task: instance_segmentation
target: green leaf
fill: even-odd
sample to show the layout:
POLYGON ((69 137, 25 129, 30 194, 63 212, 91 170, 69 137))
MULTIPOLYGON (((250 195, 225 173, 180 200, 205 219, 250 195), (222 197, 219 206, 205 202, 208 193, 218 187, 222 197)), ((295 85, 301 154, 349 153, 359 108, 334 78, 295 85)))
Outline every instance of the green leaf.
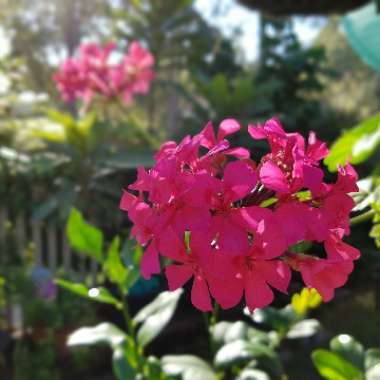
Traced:
POLYGON ((112 362, 113 372, 118 380, 135 379, 137 372, 135 368, 131 366, 130 362, 130 358, 127 353, 127 352, 123 346, 118 346, 114 348, 112 358, 112 362))
POLYGON ((94 345, 104 343, 109 345, 113 351, 112 361, 114 374, 115 374, 118 380, 134 379, 137 373, 136 369, 137 365, 135 354, 134 343, 132 338, 126 334, 116 326, 108 322, 104 322, 94 327, 84 327, 77 330, 68 337, 68 346, 89 345, 94 345))
POLYGON ((371 237, 374 239, 375 239, 376 244, 379 248, 380 244, 380 224, 375 224, 371 229, 369 235, 371 237))
POLYGON ((294 324, 290 329, 287 334, 287 338, 291 339, 306 338, 312 336, 318 332, 321 326, 320 325, 319 321, 315 319, 306 319, 301 321, 294 324))
POLYGON ((359 369, 354 366, 339 355, 339 354, 322 349, 319 349, 312 352, 312 359, 315 366, 322 377, 329 380, 359 380, 364 379, 359 369))
POLYGON ((71 247, 80 252, 85 253, 99 262, 103 261, 102 253, 103 239, 103 235, 101 231, 93 226, 85 222, 81 213, 77 209, 73 208, 70 214, 67 225, 67 233, 69 241, 71 247))
POLYGON ((238 364, 244 363, 254 358, 257 359, 261 357, 274 358, 276 357, 275 352, 267 346, 259 343, 253 343, 248 341, 242 340, 236 340, 226 344, 220 348, 216 354, 214 361, 216 366, 222 368, 227 368, 233 365, 238 364))
POLYGON ((365 375, 365 379, 368 380, 380 380, 380 364, 377 364, 377 365, 368 370, 365 375))
POLYGON ((221 321, 210 328, 212 338, 217 345, 220 345, 231 342, 235 340, 248 340, 252 342, 260 342, 269 344, 270 340, 271 341, 267 333, 256 329, 250 326, 246 323, 242 321, 232 322, 221 321))
POLYGON ((68 346, 89 345, 93 345, 101 343, 106 343, 113 349, 117 347, 123 346, 127 339, 127 335, 121 330, 116 326, 107 322, 105 322, 93 327, 83 327, 70 334, 67 342, 68 346))
POLYGON ((343 134, 334 144, 331 149, 328 157, 324 161, 330 171, 336 171, 339 164, 344 165, 348 160, 355 165, 364 161, 373 153, 380 141, 380 114, 377 114, 361 123, 352 129, 343 134))
POLYGON ((119 308, 121 307, 120 303, 106 288, 102 287, 97 287, 89 288, 85 285, 81 283, 74 283, 61 279, 56 279, 55 281, 58 285, 71 292, 85 298, 93 300, 97 302, 110 304, 115 306, 115 307, 119 308))
POLYGON ((126 240, 123 245, 122 251, 121 252, 121 256, 125 265, 127 269, 127 276, 125 280, 125 288, 129 290, 136 284, 140 277, 140 264, 143 252, 142 248, 135 243, 129 240, 126 240))
POLYGON ((342 334, 337 336, 330 341, 330 349, 334 352, 338 354, 358 368, 362 370, 364 369, 364 349, 362 345, 352 337, 346 334, 342 334))
POLYGON ((170 376, 181 376, 182 380, 216 380, 218 379, 217 375, 207 363, 201 359, 195 356, 191 355, 170 355, 162 357, 161 362, 163 367, 163 371, 170 376))
POLYGON ((270 380, 270 378, 267 373, 257 369, 253 369, 249 368, 250 369, 245 369, 241 372, 236 380, 270 380))
POLYGON ((117 235, 111 243, 108 250, 107 257, 105 261, 103 266, 106 274, 109 280, 114 283, 118 284, 123 288, 126 292, 129 289, 125 289, 125 283, 128 273, 128 271, 123 264, 120 257, 120 239, 117 235))
POLYGON ((366 380, 380 380, 380 348, 370 348, 372 349, 368 349, 365 353, 365 358, 366 380))
POLYGON ((295 321, 296 321, 297 317, 291 305, 288 305, 281 309, 277 309, 272 307, 267 307, 262 309, 258 309, 251 315, 248 309, 245 309, 245 314, 250 315, 254 322, 267 325, 274 329, 274 330, 287 331, 295 321))
POLYGON ((172 292, 167 291, 159 294, 153 301, 138 312, 134 319, 135 323, 142 323, 137 335, 137 340, 141 346, 145 346, 151 342, 166 326, 174 314, 178 302, 183 290, 178 288, 176 291, 172 292))
POLYGON ((145 362, 145 365, 144 372, 146 375, 147 379, 152 380, 162 380, 166 379, 166 375, 164 378, 163 376, 161 362, 159 359, 153 356, 149 356, 145 362))
POLYGON ((367 370, 371 368, 380 364, 380 348, 369 348, 365 353, 365 369, 367 370))

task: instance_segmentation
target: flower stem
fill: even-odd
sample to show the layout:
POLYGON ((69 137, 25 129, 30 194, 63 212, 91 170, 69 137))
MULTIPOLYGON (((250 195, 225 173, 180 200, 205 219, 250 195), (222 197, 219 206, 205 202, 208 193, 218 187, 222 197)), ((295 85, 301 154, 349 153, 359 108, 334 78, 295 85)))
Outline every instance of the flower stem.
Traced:
POLYGON ((127 326, 128 332, 133 338, 134 340, 135 336, 135 327, 132 320, 127 301, 124 297, 123 300, 123 315, 127 326))
POLYGON ((371 219, 375 214, 375 210, 372 209, 362 214, 357 216, 350 219, 350 224, 351 226, 359 224, 367 221, 371 219))
POLYGON ((127 327, 127 331, 134 343, 135 359, 136 357, 137 367, 138 373, 143 374, 144 352, 143 347, 139 345, 137 340, 136 337, 136 329, 132 318, 130 312, 127 300, 125 296, 124 296, 122 301, 123 307, 122 312, 123 310, 123 314, 127 327))

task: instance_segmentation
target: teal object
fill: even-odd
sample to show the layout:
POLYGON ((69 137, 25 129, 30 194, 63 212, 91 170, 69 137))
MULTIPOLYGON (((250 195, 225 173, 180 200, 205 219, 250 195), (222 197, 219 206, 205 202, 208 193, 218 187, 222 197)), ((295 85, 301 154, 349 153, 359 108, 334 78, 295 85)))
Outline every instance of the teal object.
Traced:
POLYGON ((342 20, 342 26, 347 38, 353 49, 362 59, 366 63, 374 69, 380 72, 380 14, 378 11, 378 2, 374 1, 358 9, 347 14, 342 20))

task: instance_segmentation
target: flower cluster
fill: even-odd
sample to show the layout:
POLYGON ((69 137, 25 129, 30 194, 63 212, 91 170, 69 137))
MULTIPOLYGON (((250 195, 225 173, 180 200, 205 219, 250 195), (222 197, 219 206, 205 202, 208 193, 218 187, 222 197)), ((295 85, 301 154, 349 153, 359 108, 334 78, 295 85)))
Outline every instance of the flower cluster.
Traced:
POLYGON ((95 94, 107 98, 120 98, 126 103, 130 102, 135 94, 146 94, 149 90, 151 81, 153 80, 155 75, 152 69, 154 63, 154 59, 151 53, 142 47, 138 42, 134 41, 129 46, 127 54, 123 56, 119 63, 110 63, 110 57, 112 53, 116 48, 115 43, 110 43, 103 48, 95 43, 82 44, 78 58, 71 57, 64 61, 59 70, 54 76, 57 87, 65 101, 72 101, 80 97, 88 106, 95 94))
POLYGON ((240 129, 238 122, 230 118, 221 122, 217 135, 211 122, 195 137, 186 136, 178 145, 171 141, 164 143, 155 157, 156 164, 148 172, 139 167, 137 179, 122 196, 120 207, 127 212, 133 224, 132 234, 146 249, 142 259, 141 268, 144 279, 160 272, 160 256, 167 258, 165 271, 171 291, 180 287, 192 278, 192 303, 202 311, 212 310, 211 296, 224 308, 230 308, 238 304, 243 296, 250 311, 270 304, 274 300, 273 288, 286 294, 293 271, 299 271, 307 287, 317 289, 325 302, 334 297, 334 290, 344 284, 353 268, 353 261, 359 258, 361 252, 341 240, 349 231, 349 214, 354 205, 349 193, 357 191, 357 174, 351 166, 339 167, 337 183, 327 184, 319 162, 329 153, 327 148, 311 131, 307 143, 299 133, 286 133, 277 119, 271 119, 263 125, 247 127, 252 139, 266 139, 271 150, 257 163, 250 159, 250 151, 241 147, 232 148, 226 138, 240 129), (314 253, 306 254, 301 248, 313 242, 314 253))

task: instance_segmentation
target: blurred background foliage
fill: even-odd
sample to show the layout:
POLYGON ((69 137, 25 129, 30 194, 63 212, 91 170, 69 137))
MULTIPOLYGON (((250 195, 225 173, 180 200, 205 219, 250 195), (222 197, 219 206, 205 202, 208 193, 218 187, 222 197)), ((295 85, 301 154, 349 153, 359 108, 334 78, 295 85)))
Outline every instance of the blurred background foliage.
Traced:
MULTIPOLYGON (((258 19, 258 57, 255 61, 244 59, 243 48, 236 43, 239 30, 228 35, 203 15, 193 0, 0 0, 0 209, 7 208, 13 220, 20 212, 45 225, 64 225, 73 205, 81 210, 85 217, 105 232, 106 237, 127 229, 128 223, 118 209, 121 189, 134 180, 136 166, 150 166, 153 152, 161 142, 197 132, 211 119, 217 124, 225 117, 235 117, 245 126, 278 115, 287 130, 305 133, 311 129, 331 144, 344 131, 358 125, 335 144, 334 154, 326 164, 330 167, 356 155, 360 175, 368 178, 362 184, 357 212, 369 210, 376 226, 366 225, 355 228, 351 239, 365 254, 346 289, 340 292, 335 302, 319 309, 316 315, 329 332, 337 334, 345 331, 353 334, 367 346, 380 346, 379 337, 372 332, 378 328, 380 304, 379 278, 380 262, 375 242, 379 243, 379 170, 378 135, 380 100, 380 76, 357 56, 340 30, 340 16, 328 14, 328 10, 315 19, 319 32, 312 44, 305 46, 295 28, 301 16, 293 16, 292 10, 260 13, 258 19), (122 52, 133 39, 141 42, 155 55, 157 76, 149 95, 136 99, 131 105, 99 104, 85 116, 77 104, 64 104, 55 87, 51 76, 65 58, 75 54, 83 41, 116 42, 122 52), (373 240, 367 239, 370 227, 373 240), (359 140, 361 150, 354 149, 359 140)), ((60 295, 56 304, 32 303, 26 312, 31 325, 46 317, 49 329, 43 337, 16 348, 16 355, 26 366, 19 369, 17 380, 25 380, 31 366, 51 368, 34 378, 39 380, 59 378, 55 371, 55 358, 50 356, 51 332, 73 323, 81 315, 86 319, 92 311, 85 313, 86 303, 66 299, 60 295)), ((3 248, 11 259, 3 274, 8 294, 25 297, 20 302, 28 303, 31 263, 15 260, 14 241, 3 248)), ((290 372, 304 379, 299 371, 312 368, 304 363, 289 364, 289 351, 283 353, 290 372)), ((250 140, 244 132, 235 140, 253 148, 253 155, 265 148, 250 140)), ((183 342, 177 342, 174 349, 182 353, 189 347, 196 352, 199 348, 196 340, 185 347, 183 342)), ((87 352, 79 352, 79 359, 71 358, 74 363, 82 363, 87 352)), ((293 352, 304 353, 304 346, 297 345, 293 352)), ((73 373, 81 373, 82 369, 73 365, 73 373)), ((4 314, 0 297, 0 317, 4 314)), ((227 314, 226 319, 237 317, 227 314)), ((252 12, 252 22, 257 21, 252 12)))
POLYGON ((202 16, 191 0, 141 1, 48 1, 2 0, 0 19, 5 41, 9 41, 9 49, 0 59, 0 139, 2 146, 0 153, 2 197, 9 206, 29 211, 37 219, 53 218, 64 221, 72 204, 97 216, 114 209, 106 203, 116 201, 126 173, 139 163, 149 164, 152 150, 164 139, 177 138, 199 130, 209 118, 217 122, 232 115, 243 123, 262 121, 273 115, 279 116, 289 130, 307 131, 312 128, 323 138, 331 141, 338 136, 341 130, 374 113, 378 108, 379 79, 377 74, 365 66, 353 52, 339 31, 339 19, 333 16, 327 20, 315 42, 307 48, 301 44, 291 16, 277 17, 261 15, 259 32, 259 59, 253 63, 242 59, 233 35, 229 37, 202 16), (133 38, 142 42, 155 54, 157 78, 149 95, 140 99, 126 109, 120 106, 98 107, 93 119, 82 120, 76 105, 62 103, 51 79, 52 74, 64 57, 75 54, 81 42, 91 40, 103 42, 114 40, 123 50, 133 38), (75 125, 88 125, 87 132, 78 132, 75 125), (29 183, 27 194, 24 187, 17 184, 29 183), (61 113, 48 111, 58 107, 61 113), (7 197, 11 185, 13 197, 7 197), (71 121, 66 113, 75 118, 71 121))

